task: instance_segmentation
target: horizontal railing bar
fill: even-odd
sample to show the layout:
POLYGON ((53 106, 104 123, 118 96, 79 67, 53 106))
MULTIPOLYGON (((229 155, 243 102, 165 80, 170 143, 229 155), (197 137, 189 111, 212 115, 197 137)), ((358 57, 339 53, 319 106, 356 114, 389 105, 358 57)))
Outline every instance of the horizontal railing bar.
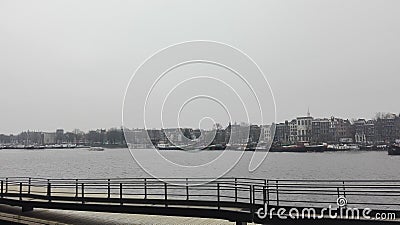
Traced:
MULTIPOLYGON (((199 178, 193 177, 195 178, 156 178, 149 177, 145 178, 108 178, 111 180, 142 180, 146 179, 149 181, 154 180, 162 182, 169 180, 173 180, 186 181, 186 179, 195 181, 202 180, 207 181, 214 180, 230 180, 234 181, 236 179, 237 183, 242 180, 245 181, 259 181, 260 183, 265 181, 270 182, 310 182, 314 183, 321 182, 400 182, 400 180, 389 180, 385 179, 381 180, 341 180, 325 179, 311 180, 301 179, 297 180, 283 179, 272 179, 250 178, 242 178, 224 177, 216 179, 206 178, 208 177, 199 178)), ((56 180, 60 181, 64 180, 69 181, 74 181, 78 178, 51 178, 29 177, 1 177, 0 180, 9 179, 27 179, 31 178, 33 180, 51 180, 56 181, 56 180)), ((108 180, 103 178, 87 178, 79 179, 77 180, 85 180, 89 181, 98 180, 108 180)))
MULTIPOLYGON (((305 193, 303 194, 310 193, 314 194, 317 193, 330 193, 334 194, 338 192, 337 191, 331 190, 300 190, 292 189, 294 190, 282 189, 278 189, 279 194, 280 193, 284 192, 289 193, 300 193, 298 194, 305 193)), ((394 190, 371 190, 365 191, 367 190, 357 191, 354 190, 350 191, 341 189, 340 192, 351 193, 357 194, 358 193, 399 193, 400 195, 400 191, 394 190)), ((275 188, 274 190, 270 189, 269 188, 269 192, 272 193, 276 193, 277 190, 275 188)), ((263 192, 258 191, 254 193, 259 193, 261 194, 263 192)))
POLYGON ((348 183, 354 182, 358 182, 362 183, 367 182, 400 182, 400 180, 389 180, 385 179, 379 180, 367 180, 363 179, 357 180, 358 179, 352 180, 343 180, 325 179, 318 179, 314 180, 308 179, 310 180, 304 179, 295 180, 285 179, 267 179, 267 181, 271 183, 275 183, 276 181, 281 182, 307 182, 311 183, 330 182, 350 182, 348 183))

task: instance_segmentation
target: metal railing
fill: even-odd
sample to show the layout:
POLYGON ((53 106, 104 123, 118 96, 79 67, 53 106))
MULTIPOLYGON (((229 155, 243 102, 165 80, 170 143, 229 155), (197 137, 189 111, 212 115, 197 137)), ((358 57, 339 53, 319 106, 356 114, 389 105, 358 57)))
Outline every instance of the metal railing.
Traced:
POLYGON ((203 178, 167 178, 163 179, 147 178, 84 179, 55 179, 20 177, 10 177, 8 178, 0 178, 1 186, 0 197, 22 201, 26 201, 71 202, 80 204, 93 203, 128 205, 137 204, 149 204, 160 207, 167 207, 171 205, 182 205, 204 207, 219 209, 224 208, 245 208, 250 212, 264 204, 281 206, 304 207, 327 207, 331 205, 335 206, 339 197, 346 198, 348 207, 367 207, 373 209, 383 209, 400 210, 400 181, 394 180, 285 180, 238 178, 221 178, 211 182, 203 183, 209 179, 203 178))

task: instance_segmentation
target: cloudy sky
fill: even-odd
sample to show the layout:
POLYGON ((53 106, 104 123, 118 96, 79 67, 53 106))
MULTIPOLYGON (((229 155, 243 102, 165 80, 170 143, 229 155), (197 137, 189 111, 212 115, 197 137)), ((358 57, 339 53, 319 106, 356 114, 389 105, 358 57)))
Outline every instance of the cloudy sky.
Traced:
POLYGON ((180 42, 192 40, 212 40, 229 44, 242 50, 252 57, 266 75, 275 96, 278 121, 292 118, 298 115, 305 115, 309 106, 312 116, 321 117, 336 116, 350 118, 362 117, 372 118, 377 111, 400 113, 398 101, 400 81, 400 1, 394 0, 293 1, 269 0, 250 1, 214 0, 190 1, 185 0, 157 1, 64 1, 42 0, 36 1, 0 0, 0 133, 15 133, 26 129, 50 131, 60 128, 71 130, 78 127, 83 130, 120 126, 124 92, 133 73, 144 60, 159 49, 180 42))

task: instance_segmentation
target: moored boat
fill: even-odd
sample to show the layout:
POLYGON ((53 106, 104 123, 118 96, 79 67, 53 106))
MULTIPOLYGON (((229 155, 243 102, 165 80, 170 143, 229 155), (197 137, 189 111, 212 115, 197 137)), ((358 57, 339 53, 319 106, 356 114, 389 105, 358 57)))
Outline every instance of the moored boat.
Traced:
POLYGON ((202 149, 206 150, 223 150, 227 147, 224 145, 220 144, 216 144, 214 145, 210 145, 205 148, 202 149))
POLYGON ((391 148, 389 147, 391 146, 384 144, 380 144, 382 145, 377 145, 375 149, 378 151, 385 151, 391 148))
POLYGON ((375 146, 373 145, 361 145, 359 146, 360 150, 367 151, 371 151, 375 149, 375 146))
POLYGON ((360 147, 357 145, 352 144, 348 144, 340 145, 337 144, 333 145, 328 145, 326 151, 345 151, 360 150, 360 147))
POLYGON ((306 148, 304 146, 296 145, 290 145, 286 146, 277 146, 271 147, 270 152, 306 152, 306 148))
POLYGON ((35 149, 35 146, 33 145, 26 145, 25 144, 24 149, 35 149))
POLYGON ((166 144, 159 144, 155 147, 159 150, 182 150, 182 148, 172 145, 166 144))
POLYGON ((394 144, 388 148, 388 155, 400 155, 400 145, 398 144, 394 144))
POLYGON ((306 151, 311 152, 323 152, 327 149, 327 145, 321 144, 319 145, 306 145, 305 147, 306 151))
POLYGON ((90 146, 89 151, 104 151, 104 148, 100 147, 91 147, 90 146))

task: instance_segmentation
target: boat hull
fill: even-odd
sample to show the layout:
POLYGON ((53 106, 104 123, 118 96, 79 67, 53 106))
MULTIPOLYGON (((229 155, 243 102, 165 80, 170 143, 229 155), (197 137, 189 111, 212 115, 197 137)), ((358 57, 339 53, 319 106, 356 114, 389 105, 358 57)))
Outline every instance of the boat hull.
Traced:
POLYGON ((306 148, 303 146, 281 146, 277 147, 271 147, 270 152, 307 152, 306 148))
POLYGON ((400 146, 394 145, 392 146, 388 149, 388 155, 400 155, 400 146))
POLYGON ((324 152, 327 148, 327 146, 323 145, 312 145, 310 146, 305 146, 306 150, 306 151, 311 152, 324 152))

